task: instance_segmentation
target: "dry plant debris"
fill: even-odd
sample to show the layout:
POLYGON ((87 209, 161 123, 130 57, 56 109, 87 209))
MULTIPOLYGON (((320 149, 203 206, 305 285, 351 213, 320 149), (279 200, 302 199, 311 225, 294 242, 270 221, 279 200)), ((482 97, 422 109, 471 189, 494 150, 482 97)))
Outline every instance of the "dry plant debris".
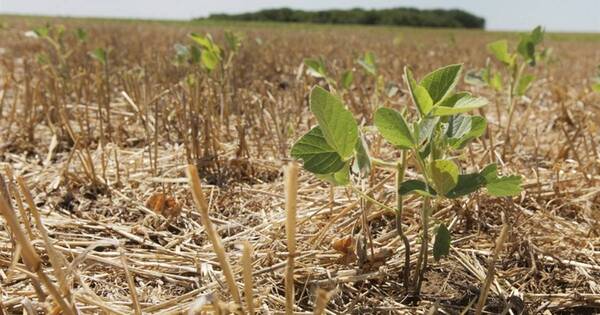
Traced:
MULTIPOLYGON (((289 162, 292 143, 318 123, 309 113, 308 96, 314 85, 328 86, 327 81, 308 72, 304 59, 321 57, 341 96, 361 126, 371 126, 375 109, 381 105, 403 111, 411 101, 401 76, 406 65, 419 77, 445 64, 462 63, 467 70, 485 67, 488 43, 507 37, 512 44, 518 40, 511 35, 471 31, 309 26, 304 29, 291 27, 278 30, 261 26, 232 26, 235 32, 226 32, 218 25, 135 23, 108 21, 5 17, 0 34, 0 222, 0 309, 1 313, 177 314, 247 312, 282 315, 286 309, 286 265, 293 258, 293 313, 458 314, 475 310, 479 296, 486 296, 483 313, 578 314, 595 313, 600 309, 600 132, 600 95, 592 89, 600 56, 599 36, 548 34, 544 44, 554 50, 547 63, 528 70, 537 78, 524 96, 515 96, 509 143, 504 132, 506 95, 486 87, 459 83, 460 88, 486 97, 491 104, 477 112, 488 119, 488 132, 455 160, 478 169, 495 160, 504 174, 522 174, 524 191, 514 199, 476 195, 442 202, 432 215, 431 222, 445 222, 453 236, 449 256, 427 265, 419 298, 407 296, 403 288, 404 246, 396 231, 395 215, 383 206, 395 205, 395 170, 383 168, 371 171, 363 192, 378 202, 365 202, 353 190, 332 187, 303 170, 298 175, 294 250, 289 251, 283 169, 289 162), (186 173, 188 164, 199 172, 206 209, 199 213, 186 173), (222 246, 233 278, 228 280, 207 233, 207 221, 222 246), (502 212, 508 226, 502 250, 494 250, 503 229, 502 212)), ((421 245, 419 215, 422 200, 408 196, 404 201, 403 230, 412 249, 421 245)), ((379 137, 367 132, 373 158, 398 159, 397 152, 379 137)), ((416 178, 415 165, 407 165, 406 178, 416 178)), ((416 265, 417 253, 411 253, 410 262, 416 265)))

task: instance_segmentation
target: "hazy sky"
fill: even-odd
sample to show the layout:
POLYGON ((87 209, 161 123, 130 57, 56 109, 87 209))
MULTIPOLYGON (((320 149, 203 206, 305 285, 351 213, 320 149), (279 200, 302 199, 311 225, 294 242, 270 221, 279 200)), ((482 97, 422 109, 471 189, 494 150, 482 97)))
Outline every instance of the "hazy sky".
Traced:
POLYGON ((287 1, 265 0, 172 0, 168 1, 160 0, 0 0, 0 13, 10 13, 73 16, 124 17, 164 19, 187 19, 200 16, 205 16, 211 13, 234 13, 252 11, 265 8, 287 7, 305 9, 350 8, 354 7, 373 8, 385 8, 401 6, 408 6, 420 8, 458 8, 467 10, 486 19, 488 30, 525 30, 540 24, 550 31, 577 31, 600 32, 600 0, 399 0, 395 1, 387 0, 295 0, 287 1))

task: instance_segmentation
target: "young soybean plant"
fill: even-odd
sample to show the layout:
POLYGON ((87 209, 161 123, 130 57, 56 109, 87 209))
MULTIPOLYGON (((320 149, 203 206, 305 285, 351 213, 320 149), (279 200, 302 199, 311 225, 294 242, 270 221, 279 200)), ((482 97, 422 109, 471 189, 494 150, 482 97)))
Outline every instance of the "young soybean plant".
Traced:
POLYGON ((600 65, 598 65, 597 69, 597 73, 595 77, 593 78, 592 79, 592 90, 598 93, 600 93, 600 65))
MULTIPOLYGON (((374 117, 375 126, 384 139, 401 151, 401 161, 397 162, 397 216, 399 221, 403 209, 402 200, 405 195, 415 193, 423 198, 421 213, 422 237, 421 246, 414 272, 413 288, 415 293, 419 293, 428 258, 429 230, 430 216, 444 199, 453 199, 468 195, 484 187, 491 196, 515 196, 521 192, 521 176, 498 176, 497 164, 491 164, 478 172, 467 173, 458 158, 463 150, 469 143, 483 134, 488 124, 484 117, 465 114, 488 103, 486 99, 473 96, 465 92, 454 92, 462 67, 457 64, 438 69, 428 74, 419 83, 415 80, 410 70, 406 68, 404 77, 418 114, 413 122, 409 123, 403 113, 387 108, 378 109, 374 117), (421 179, 404 180, 404 176, 409 158, 413 160, 421 179)), ((449 253, 450 241, 450 234, 445 224, 441 222, 436 229, 436 236, 433 247, 433 255, 435 260, 449 253)), ((408 278, 409 254, 405 258, 405 282, 408 278)), ((405 239, 398 221, 398 230, 401 237, 405 239)), ((404 241, 407 253, 410 252, 408 241, 404 241)))
MULTIPOLYGON (((514 51, 510 52, 508 41, 504 39, 493 42, 487 45, 488 50, 503 67, 503 71, 499 71, 492 68, 488 61, 485 68, 476 73, 471 72, 467 74, 465 81, 470 84, 488 86, 499 92, 501 92, 506 89, 506 99, 508 115, 508 120, 505 127, 506 145, 510 145, 510 131, 514 113, 515 101, 516 97, 524 96, 535 81, 535 77, 531 74, 526 73, 526 66, 534 67, 539 61, 548 58, 550 50, 547 49, 540 51, 536 49, 543 40, 544 33, 540 25, 527 34, 521 34, 519 43, 514 51)), ((499 116, 501 111, 497 108, 499 116)))
POLYGON ((336 81, 333 76, 328 71, 324 60, 321 56, 320 58, 308 58, 304 59, 304 64, 307 68, 307 74, 315 78, 324 80, 327 84, 329 88, 335 90, 339 89, 342 90, 346 90, 350 89, 354 79, 353 75, 352 70, 347 70, 342 73, 339 81, 336 81))

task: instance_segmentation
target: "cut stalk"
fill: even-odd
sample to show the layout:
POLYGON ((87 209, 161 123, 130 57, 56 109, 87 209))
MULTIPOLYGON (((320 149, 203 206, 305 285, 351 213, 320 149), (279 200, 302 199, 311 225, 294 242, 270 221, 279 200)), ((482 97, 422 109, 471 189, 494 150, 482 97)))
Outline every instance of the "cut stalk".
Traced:
POLYGON ((298 163, 292 162, 286 167, 285 174, 285 179, 286 223, 286 229, 288 253, 288 258, 286 270, 285 281, 286 311, 286 315, 292 315, 295 302, 294 277, 294 258, 296 254, 296 212, 298 184, 298 163))
POLYGON ((495 272, 495 263, 504 244, 506 240, 508 235, 509 225, 505 223, 504 224, 499 236, 496 241, 496 245, 493 253, 490 257, 488 261, 488 266, 487 275, 480 294, 476 308, 475 314, 478 315, 482 314, 482 311, 488 296, 491 285, 494 278, 495 272))
POLYGON ((187 165, 187 172, 188 180, 192 190, 192 194, 196 205, 200 213, 200 219, 207 235, 212 245, 224 275, 231 295, 235 303, 242 305, 240 294, 236 283, 233 274, 229 260, 220 238, 209 217, 209 207, 203 192, 197 169, 194 165, 187 165))
POLYGON ((252 264, 253 248, 249 241, 243 241, 243 249, 241 261, 241 264, 243 268, 244 292, 246 307, 246 313, 252 315, 254 314, 253 284, 252 273, 252 264))

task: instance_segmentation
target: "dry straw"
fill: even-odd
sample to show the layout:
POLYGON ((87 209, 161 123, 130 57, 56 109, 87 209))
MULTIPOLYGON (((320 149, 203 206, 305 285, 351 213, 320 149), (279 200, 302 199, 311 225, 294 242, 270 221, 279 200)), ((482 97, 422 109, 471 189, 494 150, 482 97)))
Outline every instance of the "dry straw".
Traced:
POLYGON ((200 218, 206 233, 212 245, 224 275, 232 298, 237 305, 242 305, 240 294, 236 283, 228 257, 221 240, 209 217, 209 207, 202 189, 200 178, 199 179, 197 168, 193 165, 187 165, 187 174, 193 197, 197 207, 200 212, 200 218))
POLYGON ((292 162, 285 168, 285 199, 286 221, 286 229, 288 253, 288 258, 286 270, 285 282, 286 314, 292 315, 295 303, 294 276, 294 258, 296 254, 296 233, 297 211, 298 174, 299 170, 298 163, 292 162))

